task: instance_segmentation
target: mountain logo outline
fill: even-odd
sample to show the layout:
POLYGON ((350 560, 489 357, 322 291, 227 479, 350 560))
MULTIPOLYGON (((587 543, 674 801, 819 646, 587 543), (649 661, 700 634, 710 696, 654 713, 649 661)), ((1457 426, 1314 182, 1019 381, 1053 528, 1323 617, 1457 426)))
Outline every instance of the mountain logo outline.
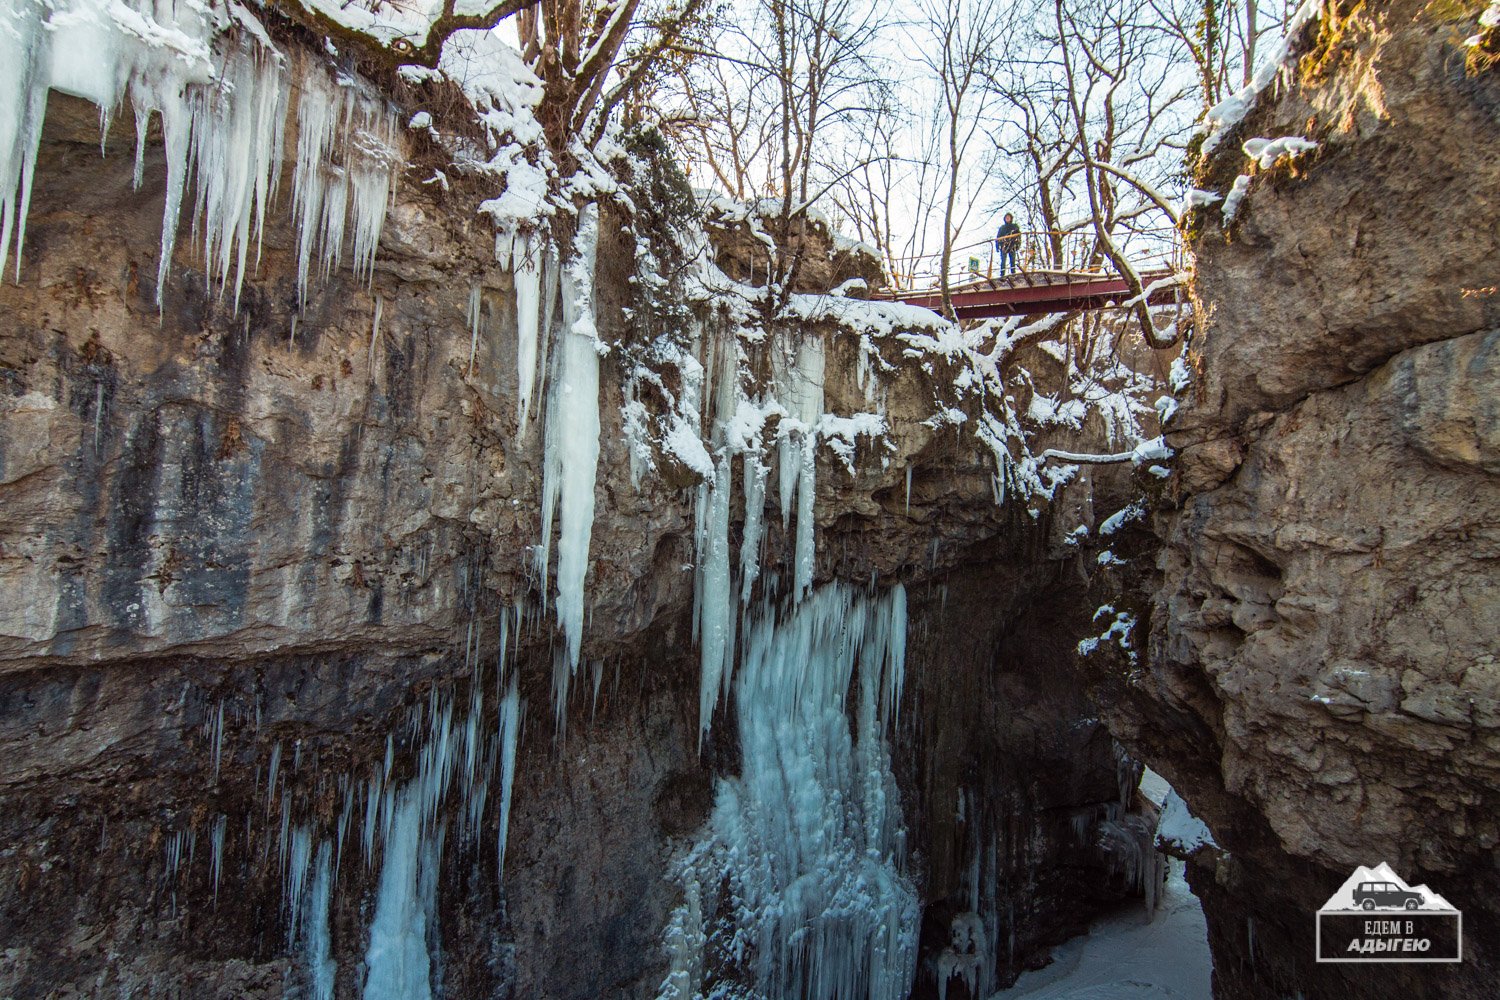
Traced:
POLYGON ((1462 960, 1462 913, 1440 894, 1423 884, 1410 885, 1385 862, 1372 867, 1359 866, 1315 913, 1315 957, 1317 962, 1458 962, 1462 960))
POLYGON ((1442 896, 1424 884, 1411 886, 1394 871, 1389 864, 1383 862, 1373 867, 1357 867, 1351 875, 1319 909, 1319 913, 1344 913, 1382 911, 1412 911, 1458 913, 1457 909, 1442 896))

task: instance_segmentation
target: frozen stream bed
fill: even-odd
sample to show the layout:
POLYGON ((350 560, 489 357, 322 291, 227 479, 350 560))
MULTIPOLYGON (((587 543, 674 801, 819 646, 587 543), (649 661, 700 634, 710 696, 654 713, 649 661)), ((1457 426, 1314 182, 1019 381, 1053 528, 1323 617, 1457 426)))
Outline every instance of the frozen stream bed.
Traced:
MULTIPOLYGON (((1086 934, 1053 949, 1052 963, 1044 969, 1023 974, 1012 988, 995 993, 993 1000, 1157 1000, 1164 997, 1203 1000, 1211 996, 1211 962, 1202 907, 1185 882, 1183 862, 1173 859, 1168 861, 1168 876, 1159 909, 1149 923, 1142 907, 1135 907, 1097 921, 1086 934)), ((1141 781, 1142 792, 1159 805, 1170 789, 1160 776, 1147 769, 1141 781)))
POLYGON ((1205 1000, 1211 995, 1211 963, 1202 908, 1183 878, 1183 862, 1171 859, 1163 899, 1154 921, 1146 922, 1143 910, 1136 908, 1099 920, 1086 935, 1074 939, 1053 950, 1053 962, 1047 968, 1023 974, 1012 988, 995 994, 995 1000, 1011 1000, 1023 997, 1033 1000, 1142 1000, 1162 998, 1205 1000))

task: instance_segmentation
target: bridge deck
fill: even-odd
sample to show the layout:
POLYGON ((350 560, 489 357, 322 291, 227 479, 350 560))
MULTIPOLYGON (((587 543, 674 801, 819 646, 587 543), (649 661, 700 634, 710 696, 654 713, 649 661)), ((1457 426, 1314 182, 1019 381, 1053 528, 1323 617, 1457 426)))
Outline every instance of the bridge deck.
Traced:
MULTIPOLYGON (((1002 278, 983 278, 950 288, 950 295, 958 320, 968 320, 1100 308, 1116 304, 1129 298, 1131 293, 1127 282, 1117 275, 1094 272, 1030 271, 1002 278)), ((888 290, 878 293, 879 297, 895 300, 940 312, 942 308, 941 292, 935 288, 917 291, 888 290)), ((1152 304, 1174 302, 1175 287, 1162 287, 1149 296, 1152 304)), ((1168 269, 1141 273, 1140 278, 1147 287, 1171 274, 1168 269)))

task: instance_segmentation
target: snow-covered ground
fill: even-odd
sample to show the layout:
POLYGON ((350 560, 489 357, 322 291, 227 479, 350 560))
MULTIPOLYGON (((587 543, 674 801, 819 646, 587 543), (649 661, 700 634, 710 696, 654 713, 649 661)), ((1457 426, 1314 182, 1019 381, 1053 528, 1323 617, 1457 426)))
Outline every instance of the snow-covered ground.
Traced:
MULTIPOLYGON (((1168 878, 1155 918, 1148 923, 1143 908, 1133 908, 1095 922, 1089 933, 1052 950, 1052 963, 1044 969, 1023 974, 1012 988, 995 993, 993 1000, 1157 1000, 1163 998, 1206 1000, 1211 994, 1211 963, 1201 905, 1185 882, 1183 861, 1169 860, 1168 878)), ((1159 806, 1173 793, 1166 780, 1147 767, 1139 784, 1143 795, 1159 806)))
POLYGON ((1165 891, 1154 920, 1148 923, 1142 909, 1133 909, 1098 921, 1087 935, 1072 940, 1053 950, 1053 963, 1040 971, 1025 973, 1011 989, 995 993, 994 1000, 1150 1000, 1161 998, 1204 1000, 1211 995, 1211 963, 1202 908, 1183 878, 1183 862, 1171 859, 1165 891))

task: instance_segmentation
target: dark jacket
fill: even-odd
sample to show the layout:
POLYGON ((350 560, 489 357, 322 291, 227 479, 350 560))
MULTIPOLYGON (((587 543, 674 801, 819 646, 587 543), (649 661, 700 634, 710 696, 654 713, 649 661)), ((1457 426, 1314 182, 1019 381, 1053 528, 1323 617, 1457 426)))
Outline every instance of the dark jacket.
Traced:
POLYGON ((1002 223, 996 234, 996 250, 1015 252, 1019 250, 1021 239, 1021 231, 1018 225, 1013 222, 1002 223))

